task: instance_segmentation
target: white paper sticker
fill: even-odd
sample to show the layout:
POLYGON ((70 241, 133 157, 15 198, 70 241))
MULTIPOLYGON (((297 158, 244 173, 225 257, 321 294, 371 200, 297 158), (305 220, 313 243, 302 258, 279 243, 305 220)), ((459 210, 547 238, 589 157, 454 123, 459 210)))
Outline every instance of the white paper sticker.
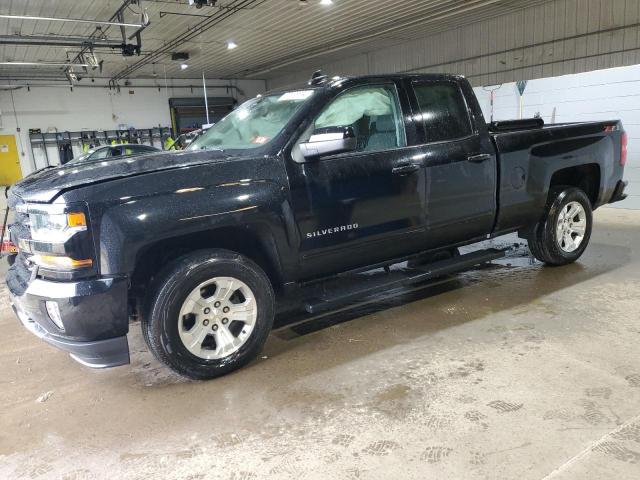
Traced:
POLYGON ((8 153, 9 151, 9 146, 5 144, 1 145, 0 146, 0 153, 8 153))
POLYGON ((313 90, 304 90, 301 91, 288 92, 282 95, 277 101, 286 101, 305 100, 313 94, 313 90))

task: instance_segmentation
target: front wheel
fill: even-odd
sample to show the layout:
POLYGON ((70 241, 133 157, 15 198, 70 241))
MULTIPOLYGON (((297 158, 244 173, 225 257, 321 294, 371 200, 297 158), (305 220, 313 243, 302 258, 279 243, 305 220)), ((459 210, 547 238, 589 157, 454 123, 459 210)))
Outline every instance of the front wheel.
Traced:
POLYGON ((268 278, 259 266, 249 259, 236 253, 224 250, 211 250, 194 253, 175 260, 160 273, 155 284, 154 292, 145 309, 142 326, 145 339, 152 353, 162 362, 180 374, 193 379, 207 379, 226 374, 246 364, 256 356, 264 344, 273 324, 274 308, 274 294, 268 278))
POLYGON ((535 257, 546 264, 556 266, 569 264, 577 260, 583 253, 587 246, 590 239, 592 228, 592 209, 590 201, 582 189, 574 187, 556 187, 550 192, 549 199, 543 217, 535 227, 528 241, 529 248, 535 257))

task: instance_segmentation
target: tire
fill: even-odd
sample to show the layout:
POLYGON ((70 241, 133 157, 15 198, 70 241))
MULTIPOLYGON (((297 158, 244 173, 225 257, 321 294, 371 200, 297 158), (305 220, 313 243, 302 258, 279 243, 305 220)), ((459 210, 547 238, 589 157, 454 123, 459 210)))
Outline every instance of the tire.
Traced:
POLYGON ((593 219, 591 202, 585 193, 580 188, 565 186, 552 188, 542 219, 535 226, 528 240, 529 249, 535 258, 551 266, 560 266, 575 262, 583 253, 587 247, 591 235, 593 219), (570 217, 574 211, 579 212, 570 217))
POLYGON ((217 249, 200 251, 178 258, 163 268, 154 282, 151 295, 146 303, 142 319, 143 336, 149 348, 156 358, 179 374, 192 379, 209 379, 224 375, 245 365, 257 356, 266 341, 273 324, 274 312, 274 293, 268 277, 256 263, 240 254, 226 250, 217 249), (238 321, 241 316, 247 321, 238 321))

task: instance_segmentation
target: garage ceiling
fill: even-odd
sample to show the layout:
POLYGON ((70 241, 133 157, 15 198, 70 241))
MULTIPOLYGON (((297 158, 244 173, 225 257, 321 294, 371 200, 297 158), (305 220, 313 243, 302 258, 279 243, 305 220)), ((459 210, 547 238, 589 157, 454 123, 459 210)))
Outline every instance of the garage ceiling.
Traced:
MULTIPOLYGON (((142 0, 142 8, 146 9, 151 23, 142 33, 142 56, 122 57, 119 51, 101 48, 96 50, 97 56, 105 62, 103 72, 92 75, 119 80, 134 78, 197 78, 204 72, 209 78, 266 78, 273 72, 295 71, 299 62, 309 63, 309 56, 322 56, 324 61, 342 58, 360 51, 388 47, 416 38, 546 2, 542 0, 416 0, 399 2, 395 0, 333 0, 333 5, 322 5, 319 0, 220 0, 217 6, 198 9, 188 5, 188 0, 142 0), (171 60, 171 53, 188 51, 189 57, 187 70, 180 69, 180 62, 171 60), (226 49, 230 39, 239 46, 232 50, 226 49)), ((121 5, 123 1, 31 0, 0 0, 0 14, 108 20, 121 5)), ((0 35, 45 35, 87 37, 95 30, 94 25, 0 18, 0 35)), ((79 47, 0 45, 0 61, 64 61, 78 52, 79 47)), ((30 80, 50 78, 64 79, 61 67, 2 67, 0 78, 30 80)), ((140 6, 134 5, 127 9, 125 17, 126 22, 139 22, 140 6)), ((104 35, 113 40, 121 40, 118 27, 104 27, 104 35)))

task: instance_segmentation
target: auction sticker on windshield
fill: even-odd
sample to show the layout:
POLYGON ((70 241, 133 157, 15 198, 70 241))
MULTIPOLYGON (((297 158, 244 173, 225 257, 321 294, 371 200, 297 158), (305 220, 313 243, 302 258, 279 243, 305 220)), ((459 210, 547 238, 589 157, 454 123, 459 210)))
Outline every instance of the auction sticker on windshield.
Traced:
POLYGON ((278 101, 294 101, 305 100, 309 98, 313 94, 313 90, 303 90, 305 91, 300 91, 288 92, 279 97, 278 101))

